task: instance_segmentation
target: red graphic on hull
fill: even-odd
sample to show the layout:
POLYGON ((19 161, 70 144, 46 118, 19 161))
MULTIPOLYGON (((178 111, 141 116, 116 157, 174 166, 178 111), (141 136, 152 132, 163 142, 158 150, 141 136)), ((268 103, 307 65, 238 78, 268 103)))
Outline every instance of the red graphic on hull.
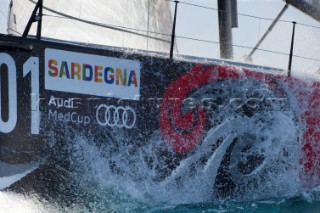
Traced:
POLYGON ((183 102, 187 97, 189 93, 198 88, 209 83, 213 83, 219 79, 234 78, 238 78, 240 77, 235 68, 227 67, 229 68, 221 67, 203 67, 202 65, 198 65, 184 75, 181 76, 168 86, 161 106, 160 119, 160 128, 162 132, 163 138, 165 140, 172 144, 174 151, 182 153, 194 149, 203 138, 205 122, 206 119, 204 110, 199 105, 192 111, 188 111, 183 115, 181 111, 183 102))
POLYGON ((304 169, 304 176, 310 177, 314 180, 318 180, 318 175, 320 172, 320 143, 320 83, 308 83, 296 78, 264 73, 255 72, 243 69, 240 71, 233 67, 212 66, 208 67, 202 65, 198 65, 186 73, 180 76, 172 83, 167 88, 161 105, 160 118, 160 127, 163 139, 171 144, 174 151, 182 153, 194 150, 200 144, 204 137, 206 121, 206 112, 198 104, 191 110, 185 112, 182 110, 184 101, 190 93, 207 84, 213 84, 219 80, 230 79, 238 79, 242 78, 249 79, 253 79, 267 85, 280 96, 289 96, 296 100, 295 105, 291 106, 298 112, 297 117, 298 122, 297 127, 302 133, 302 137, 297 139, 301 145, 302 155, 301 163, 304 169), (284 88, 279 88, 276 82, 282 85, 284 88))

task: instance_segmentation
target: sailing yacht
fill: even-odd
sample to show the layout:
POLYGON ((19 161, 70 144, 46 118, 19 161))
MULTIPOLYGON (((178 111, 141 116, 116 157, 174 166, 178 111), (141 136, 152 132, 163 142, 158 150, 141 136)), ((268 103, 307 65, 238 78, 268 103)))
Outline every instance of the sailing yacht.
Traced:
MULTIPOLYGON (((199 181, 203 192, 213 193, 220 197, 239 196, 258 187, 260 191, 271 190, 270 184, 263 185, 267 179, 278 178, 277 174, 295 171, 299 163, 303 169, 293 174, 304 179, 310 185, 319 183, 318 142, 320 115, 318 108, 320 82, 307 82, 291 74, 277 69, 232 61, 228 47, 232 47, 232 39, 220 38, 226 43, 224 58, 202 62, 194 58, 175 59, 155 52, 166 52, 174 47, 174 29, 175 17, 172 17, 168 1, 158 0, 125 0, 91 1, 75 0, 71 2, 60 0, 53 1, 13 0, 9 4, 8 35, 0 35, 0 48, 1 81, 0 156, 2 168, 0 175, 0 181, 6 181, 2 188, 16 189, 27 185, 41 194, 43 181, 50 179, 53 185, 61 181, 53 168, 59 168, 59 172, 69 171, 68 157, 70 144, 76 143, 79 135, 102 149, 100 155, 108 159, 107 170, 116 175, 128 175, 134 181, 141 181, 145 176, 166 188, 188 184, 190 179, 199 181), (142 161, 145 166, 143 172, 138 168, 142 161)), ((230 16, 235 10, 237 1, 220 1, 220 35, 230 36, 230 29, 233 25, 230 16)), ((286 2, 318 20, 319 2, 310 0, 287 0, 286 2)))

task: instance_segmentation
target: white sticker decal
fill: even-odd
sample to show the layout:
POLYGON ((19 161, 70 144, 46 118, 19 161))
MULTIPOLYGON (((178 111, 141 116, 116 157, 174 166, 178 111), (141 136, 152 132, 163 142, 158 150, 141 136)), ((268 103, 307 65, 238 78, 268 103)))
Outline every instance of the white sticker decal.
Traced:
POLYGON ((135 100, 139 100, 140 96, 140 62, 138 61, 89 54, 72 52, 53 49, 45 49, 45 88, 49 90, 68 92, 92 95, 107 97, 111 97, 135 100))
POLYGON ((132 108, 127 106, 125 107, 119 106, 117 107, 112 105, 110 106, 104 105, 106 104, 102 104, 98 106, 96 113, 96 118, 99 125, 104 126, 114 127, 131 129, 135 126, 136 120, 136 113, 132 108))

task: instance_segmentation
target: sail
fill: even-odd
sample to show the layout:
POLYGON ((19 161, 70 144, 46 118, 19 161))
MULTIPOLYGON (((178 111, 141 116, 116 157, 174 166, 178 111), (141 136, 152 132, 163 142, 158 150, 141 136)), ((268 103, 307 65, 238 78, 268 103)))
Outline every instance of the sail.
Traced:
POLYGON ((320 22, 320 1, 318 0, 284 0, 289 4, 290 4, 303 12, 309 15, 315 19, 320 22))
MULTIPOLYGON (((56 39, 105 45, 160 51, 168 52, 170 49, 170 36, 172 29, 172 20, 169 2, 161 0, 93 0, 88 1, 84 0, 74 0, 70 1, 60 0, 45 0, 43 9, 42 36, 56 39)), ((37 0, 12 0, 12 5, 9 23, 9 34, 13 34, 18 35, 23 33, 28 21, 35 6, 37 0)), ((33 24, 29 34, 36 35, 36 24, 33 24)))

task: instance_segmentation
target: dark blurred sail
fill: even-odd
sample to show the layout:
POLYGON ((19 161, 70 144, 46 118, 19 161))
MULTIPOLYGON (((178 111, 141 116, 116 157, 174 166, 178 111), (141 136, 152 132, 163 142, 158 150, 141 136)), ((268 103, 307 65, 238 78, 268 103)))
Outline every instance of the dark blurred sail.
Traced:
POLYGON ((305 13, 309 15, 315 19, 320 22, 320 1, 318 0, 285 0, 287 3, 295 7, 305 13))

